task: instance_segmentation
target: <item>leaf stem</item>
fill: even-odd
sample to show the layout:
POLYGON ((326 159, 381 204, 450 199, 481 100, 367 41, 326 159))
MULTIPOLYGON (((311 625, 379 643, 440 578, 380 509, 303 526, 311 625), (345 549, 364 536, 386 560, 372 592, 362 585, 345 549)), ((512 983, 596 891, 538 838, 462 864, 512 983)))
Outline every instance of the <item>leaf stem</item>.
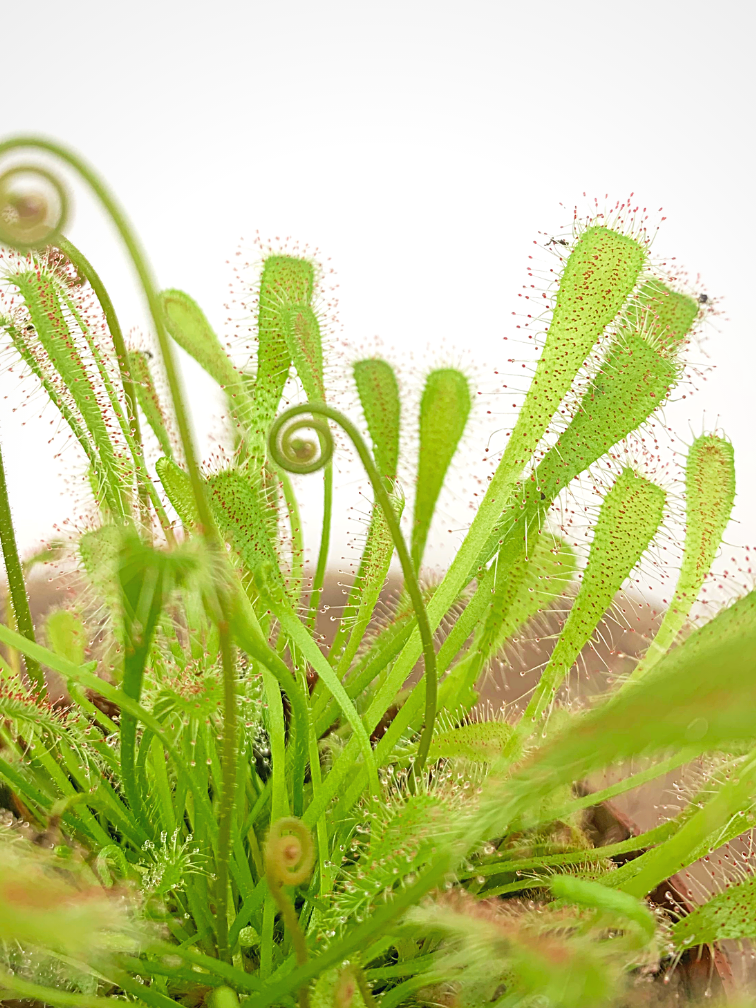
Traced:
MULTIPOLYGON (((290 471, 298 471, 282 451, 278 441, 280 435, 285 437, 287 424, 296 417, 306 414, 320 415, 336 422, 351 440, 369 479, 377 502, 383 512, 401 565, 406 587, 416 615, 422 646, 425 674, 425 725, 420 741, 414 770, 416 775, 422 772, 432 740, 437 704, 437 680, 436 657, 433 636, 413 563, 383 479, 379 474, 371 453, 357 428, 344 414, 322 403, 312 402, 292 407, 279 415, 272 427, 269 437, 269 449, 277 464, 290 471)), ((319 434, 331 439, 330 449, 332 452, 332 435, 327 425, 313 422, 319 434)), ((314 471, 311 467, 302 471, 314 471)))
MULTIPOLYGON (((18 632, 30 641, 35 642, 35 635, 22 568, 18 552, 9 499, 2 453, 0 448, 0 540, 9 588, 9 598, 18 632)), ((44 675, 38 662, 25 654, 24 659, 26 670, 35 692, 43 695, 46 689, 44 675)))
POLYGON ((323 504, 323 513, 321 537, 318 559, 311 590, 309 604, 308 623, 311 629, 315 631, 318 609, 324 584, 330 541, 332 514, 333 492, 333 473, 332 466, 329 462, 324 469, 323 504))

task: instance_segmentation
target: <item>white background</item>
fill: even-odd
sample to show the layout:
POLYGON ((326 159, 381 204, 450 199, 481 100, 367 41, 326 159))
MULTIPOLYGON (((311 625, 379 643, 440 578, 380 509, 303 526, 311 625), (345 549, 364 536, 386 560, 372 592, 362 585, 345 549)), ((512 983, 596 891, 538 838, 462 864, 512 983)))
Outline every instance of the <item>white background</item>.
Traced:
MULTIPOLYGON (((196 296, 219 331, 226 331, 229 265, 243 235, 245 254, 254 259, 253 237, 293 236, 321 250, 337 273, 341 340, 358 347, 377 334, 399 352, 416 351, 415 367, 458 359, 490 370, 511 355, 502 337, 513 334, 512 310, 537 232, 554 233, 570 218, 560 205, 589 207, 582 195, 633 199, 667 218, 655 246, 656 254, 677 256, 720 302, 726 316, 706 344, 717 369, 696 397, 673 409, 675 426, 685 438, 718 422, 735 443, 739 482, 738 521, 728 532, 733 543, 756 541, 753 261, 754 223, 753 6, 737 2, 479 2, 247 2, 7 2, 2 11, 0 134, 39 131, 73 146, 107 177, 143 237, 161 285, 182 287, 196 296)), ((26 550, 75 512, 69 489, 75 455, 58 461, 32 406, 14 412, 15 376, 0 374, 0 429, 20 542, 26 550)), ((116 299, 126 327, 145 324, 143 310, 117 245, 90 198, 79 191, 72 238, 96 262, 116 299)), ((195 367, 188 367, 187 380, 202 428, 221 407, 195 367)), ((344 550, 340 528, 333 560, 344 550)))

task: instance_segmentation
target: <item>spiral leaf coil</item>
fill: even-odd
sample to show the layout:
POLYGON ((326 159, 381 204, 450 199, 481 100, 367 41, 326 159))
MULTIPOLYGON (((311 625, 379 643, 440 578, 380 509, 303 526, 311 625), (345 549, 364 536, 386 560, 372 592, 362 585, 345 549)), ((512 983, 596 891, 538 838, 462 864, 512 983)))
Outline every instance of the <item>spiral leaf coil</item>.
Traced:
POLYGON ((0 242, 21 250, 41 247, 50 243, 53 238, 64 230, 68 218, 69 198, 65 186, 55 174, 37 165, 21 164, 7 169, 0 177, 0 242))
POLYGON ((298 885, 308 881, 314 865, 315 851, 311 833, 301 820, 295 817, 283 817, 272 824, 264 847, 265 868, 266 878, 271 891, 284 885, 298 885))

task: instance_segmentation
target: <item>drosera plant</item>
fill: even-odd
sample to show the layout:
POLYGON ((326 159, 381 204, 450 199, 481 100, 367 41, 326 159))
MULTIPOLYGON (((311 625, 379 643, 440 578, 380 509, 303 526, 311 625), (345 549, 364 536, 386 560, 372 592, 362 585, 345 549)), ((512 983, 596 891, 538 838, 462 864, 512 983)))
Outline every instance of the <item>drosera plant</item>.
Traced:
POLYGON ((689 619, 728 522, 734 499, 733 448, 720 434, 704 434, 689 450, 685 479, 688 532, 674 600, 634 674, 582 711, 562 705, 563 683, 665 521, 665 490, 631 465, 621 470, 605 493, 584 560, 550 520, 561 493, 647 423, 681 377, 683 353, 706 308, 653 264, 647 235, 631 207, 576 225, 561 257, 547 332, 529 390, 465 538, 441 581, 426 583, 421 565, 439 495, 466 426, 475 389, 454 367, 429 372, 416 419, 408 417, 394 366, 384 359, 361 359, 350 368, 362 415, 352 419, 339 412, 327 381, 315 265, 305 257, 274 252, 264 258, 259 282, 256 367, 236 367, 197 301, 178 289, 159 291, 135 234, 106 185, 76 154, 51 141, 21 136, 0 145, 11 166, 0 175, 0 240, 5 247, 1 324, 7 347, 54 405, 80 447, 95 520, 67 546, 95 603, 53 612, 42 634, 32 625, 5 482, 0 478, 0 533, 12 604, 0 640, 24 657, 24 675, 0 665, 0 775, 18 819, 0 838, 0 986, 7 995, 63 1006, 99 1006, 124 996, 153 1008, 175 1005, 395 1006, 446 1001, 464 1006, 605 1004, 671 953, 702 941, 753 934, 756 918, 750 883, 672 926, 648 898, 674 872, 753 825, 756 788, 756 593, 747 594, 690 634, 689 619), (66 238, 68 198, 51 156, 86 182, 122 237, 153 321, 156 355, 125 343, 116 311, 89 259, 66 238), (314 626, 329 553, 337 427, 357 455, 374 494, 363 553, 334 642, 327 648, 314 626), (36 846, 47 852, 28 877, 82 878, 94 912, 111 905, 114 929, 133 928, 94 963, 73 958, 52 917, 12 936, 2 928, 34 898, 10 884, 8 872, 36 846), (703 754, 712 754, 711 775, 684 811, 643 835, 602 848, 592 848, 580 817, 590 805, 663 775, 703 754), (526 710, 486 716, 475 708, 481 675, 530 621, 566 597, 571 606, 526 710), (199 463, 174 354, 174 341, 191 354, 226 394, 234 450, 221 468, 199 463), (313 582, 305 585, 298 480, 323 473, 323 521, 313 582), (575 789, 591 772, 640 756, 644 767, 591 797, 575 789), (419 431, 417 484, 407 503, 399 480, 402 428, 419 431), (389 620, 375 618, 393 555, 403 574, 389 620), (69 699, 52 705, 47 691, 53 675, 62 678, 69 699), (306 400, 290 406, 282 396, 295 375, 306 400), (15 160, 23 150, 49 158, 43 165, 15 160), (640 855, 619 868, 611 858, 633 852, 640 855))

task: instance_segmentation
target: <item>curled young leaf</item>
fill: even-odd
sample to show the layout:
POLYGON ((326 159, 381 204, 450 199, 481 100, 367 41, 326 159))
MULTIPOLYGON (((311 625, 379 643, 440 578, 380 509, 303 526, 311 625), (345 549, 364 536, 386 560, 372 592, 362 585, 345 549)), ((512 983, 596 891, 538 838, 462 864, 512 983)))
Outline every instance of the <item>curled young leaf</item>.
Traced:
POLYGON ((315 850, 310 830, 296 817, 283 817, 272 824, 266 840, 264 851, 266 877, 271 888, 287 885, 300 885, 309 879, 314 864, 315 850))

